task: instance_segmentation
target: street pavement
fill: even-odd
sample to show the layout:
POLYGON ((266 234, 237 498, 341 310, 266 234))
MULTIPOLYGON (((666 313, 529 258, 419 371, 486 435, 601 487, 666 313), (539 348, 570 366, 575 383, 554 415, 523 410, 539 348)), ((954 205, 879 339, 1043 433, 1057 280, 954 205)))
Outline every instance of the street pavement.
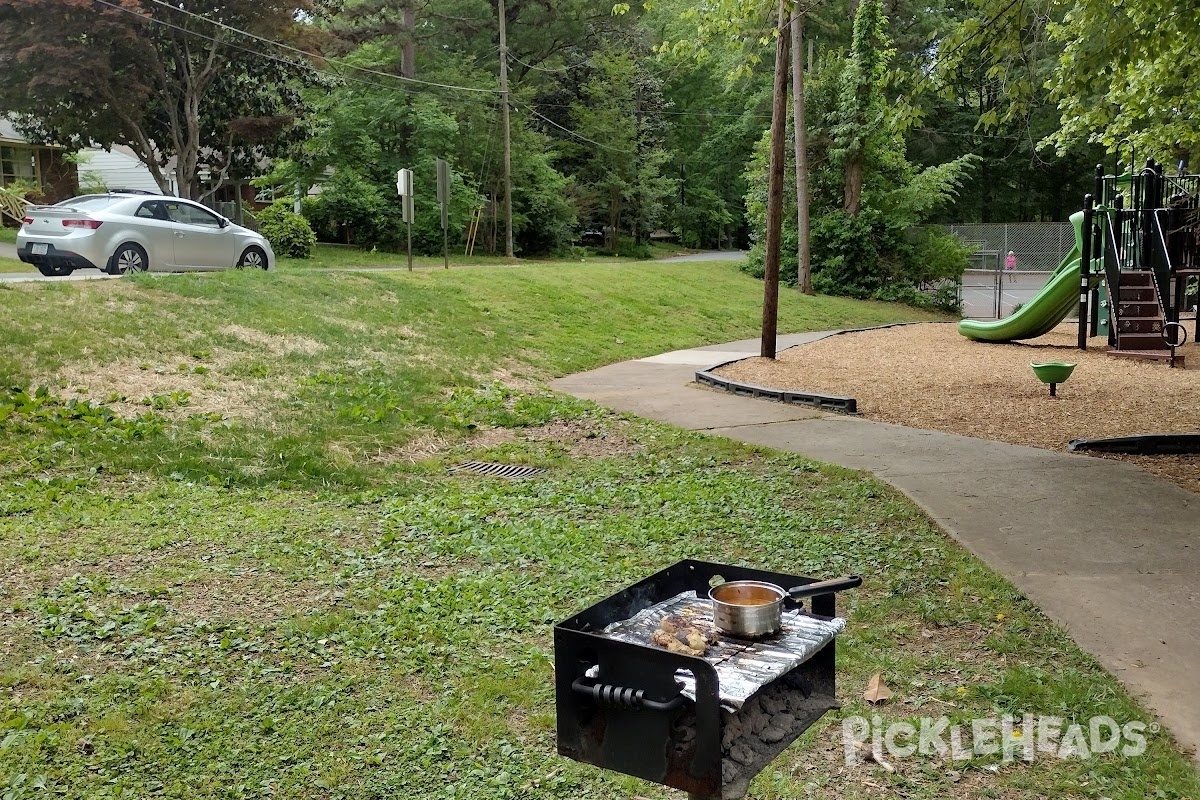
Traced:
POLYGON ((110 275, 95 269, 80 269, 68 276, 54 277, 44 276, 37 272, 9 273, 0 273, 0 283, 56 282, 65 282, 110 279, 118 277, 110 275))
POLYGON ((720 261, 739 261, 744 260, 747 256, 746 251, 734 250, 720 250, 716 251, 708 251, 659 259, 659 261, 670 263, 675 262, 720 261))

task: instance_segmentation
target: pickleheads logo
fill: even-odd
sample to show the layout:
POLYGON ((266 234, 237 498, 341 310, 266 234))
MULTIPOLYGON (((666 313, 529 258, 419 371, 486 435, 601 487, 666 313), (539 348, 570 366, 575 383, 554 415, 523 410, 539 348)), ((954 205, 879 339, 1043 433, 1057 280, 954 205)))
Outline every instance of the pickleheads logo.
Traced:
POLYGON ((879 715, 871 718, 856 716, 842 720, 843 745, 847 766, 870 760, 881 763, 916 756, 949 758, 960 761, 999 755, 1002 761, 1033 760, 1040 755, 1060 759, 1089 758, 1092 754, 1118 752, 1127 758, 1143 755, 1147 749, 1146 732, 1155 733, 1159 727, 1135 720, 1121 724, 1107 715, 1094 717, 1085 722, 1067 723, 1062 717, 1025 715, 1019 718, 1009 715, 954 723, 946 716, 885 723, 879 715))

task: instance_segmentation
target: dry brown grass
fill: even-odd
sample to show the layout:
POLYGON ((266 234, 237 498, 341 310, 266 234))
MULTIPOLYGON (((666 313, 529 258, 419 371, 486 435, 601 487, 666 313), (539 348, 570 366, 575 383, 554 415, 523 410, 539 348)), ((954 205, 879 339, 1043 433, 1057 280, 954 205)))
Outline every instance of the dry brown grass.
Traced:
MULTIPOLYGON (((860 413, 875 420, 1061 451, 1071 440, 1152 433, 1200 432, 1200 347, 1190 344, 1179 352, 1187 357, 1187 369, 1168 369, 1166 365, 1109 358, 1105 341, 1093 338, 1086 353, 1075 349, 1075 326, 1063 325, 1043 337, 1023 343, 997 344, 974 342, 962 337, 951 324, 923 324, 840 335, 784 351, 776 362, 754 357, 717 370, 725 378, 776 388, 814 391, 856 397, 860 413), (1030 362, 1073 361, 1078 368, 1053 400, 1031 371, 1030 362)), ((1196 458, 1144 458, 1131 460, 1194 491, 1200 488, 1196 458)))
POLYGON ((177 587, 177 592, 167 596, 167 602, 174 612, 191 621, 240 620, 264 624, 274 623, 307 612, 326 609, 333 604, 332 591, 311 581, 290 579, 266 569, 248 567, 231 574, 210 573, 177 587))
MULTIPOLYGON (((74 398, 107 405, 123 417, 134 417, 149 410, 148 399, 158 395, 169 395, 174 392, 187 392, 190 396, 185 405, 174 405, 157 412, 172 415, 200 414, 214 412, 223 416, 250 419, 260 417, 286 395, 278 381, 270 387, 264 382, 242 380, 211 372, 202 375, 187 371, 126 361, 106 364, 84 363, 71 365, 62 369, 54 379, 42 382, 59 388, 55 393, 66 399, 74 398)), ((218 358, 217 363, 224 363, 230 359, 218 358)))
POLYGON ((603 458, 634 455, 644 451, 644 447, 629 436, 629 423, 623 420, 608 421, 587 419, 554 421, 545 425, 529 428, 524 431, 523 438, 528 441, 552 442, 565 448, 570 456, 576 458, 603 458))
MULTIPOLYGON (((155 409, 159 413, 178 416, 216 412, 227 418, 264 419, 290 391, 292 380, 275 376, 270 381, 246 379, 225 374, 246 352, 216 347, 201 365, 208 369, 200 375, 194 367, 180 368, 188 359, 182 352, 166 363, 128 360, 106 363, 88 360, 68 365, 42 383, 59 387, 56 394, 68 399, 74 398, 107 405, 123 417, 134 417, 150 408, 149 397, 187 391, 190 396, 185 404, 155 409)), ((303 336, 277 336, 239 325, 227 325, 220 330, 252 348, 256 352, 278 357, 291 354, 314 355, 326 349, 324 344, 303 336)))
POLYGON ((220 332, 234 336, 243 342, 252 345, 273 355, 285 355, 293 353, 300 353, 306 355, 313 355, 325 349, 325 345, 312 338, 296 335, 281 336, 267 333, 243 326, 237 325, 228 325, 220 329, 220 332))

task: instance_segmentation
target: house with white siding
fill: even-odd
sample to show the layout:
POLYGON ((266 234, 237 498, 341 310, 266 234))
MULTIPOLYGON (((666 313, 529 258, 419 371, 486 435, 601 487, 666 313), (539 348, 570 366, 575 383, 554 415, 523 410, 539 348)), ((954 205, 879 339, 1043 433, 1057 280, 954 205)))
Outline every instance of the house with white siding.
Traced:
POLYGON ((101 191, 132 190, 162 194, 161 190, 148 168, 126 148, 116 146, 110 151, 89 148, 81 151, 76 156, 81 191, 101 191))

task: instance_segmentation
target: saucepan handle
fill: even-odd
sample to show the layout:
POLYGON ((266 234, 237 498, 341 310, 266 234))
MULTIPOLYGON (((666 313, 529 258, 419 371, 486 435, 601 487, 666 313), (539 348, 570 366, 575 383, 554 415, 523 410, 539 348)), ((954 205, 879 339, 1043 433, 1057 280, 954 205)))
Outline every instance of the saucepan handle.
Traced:
POLYGON ((787 593, 791 599, 796 600, 817 595, 827 594, 856 588, 862 584, 862 577, 855 575, 854 575, 820 581, 791 588, 787 593))

